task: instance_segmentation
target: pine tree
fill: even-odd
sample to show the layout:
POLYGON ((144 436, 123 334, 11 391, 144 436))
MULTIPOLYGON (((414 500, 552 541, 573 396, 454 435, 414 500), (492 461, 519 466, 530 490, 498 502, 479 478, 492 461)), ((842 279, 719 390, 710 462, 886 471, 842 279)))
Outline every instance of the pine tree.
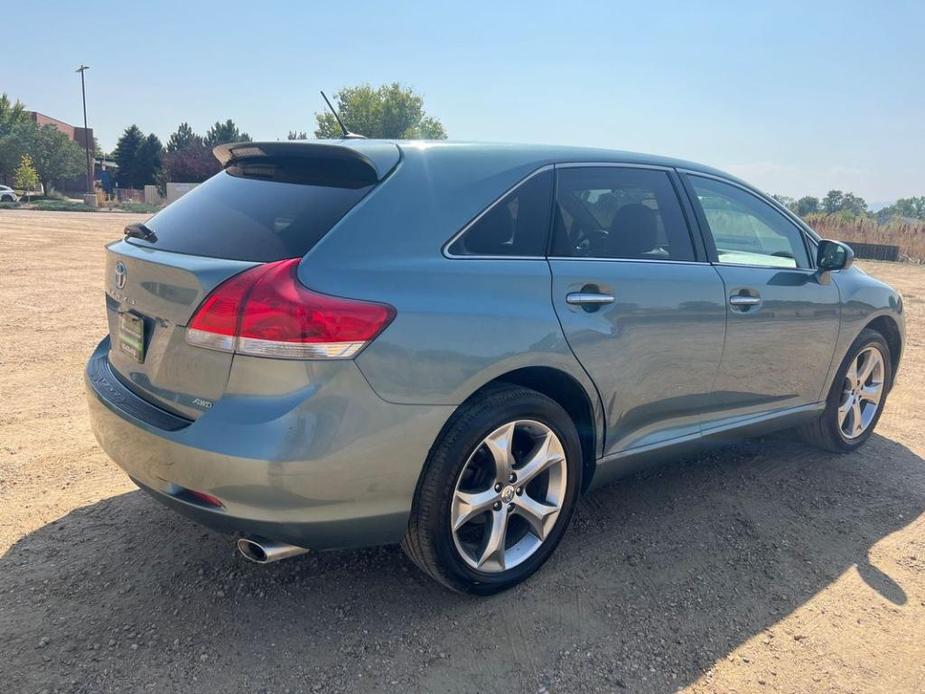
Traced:
POLYGON ((124 187, 134 187, 139 177, 137 163, 138 153, 144 140, 144 135, 137 125, 133 124, 126 129, 118 141, 113 156, 118 166, 117 179, 120 185, 124 187))
POLYGON ((205 145, 202 137, 194 132, 191 127, 187 122, 179 123, 177 130, 169 137, 166 148, 167 152, 175 152, 188 149, 194 147, 201 147, 205 145))
POLYGON ((221 144, 240 142, 251 141, 251 137, 247 133, 239 131, 237 126, 230 118, 223 123, 217 121, 207 132, 205 138, 205 144, 211 148, 221 144))

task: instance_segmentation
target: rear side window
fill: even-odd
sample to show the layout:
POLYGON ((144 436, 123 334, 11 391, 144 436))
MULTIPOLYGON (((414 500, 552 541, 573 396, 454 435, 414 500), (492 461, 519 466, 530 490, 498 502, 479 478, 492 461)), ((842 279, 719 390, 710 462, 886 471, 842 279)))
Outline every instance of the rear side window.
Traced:
POLYGON ((544 257, 551 208, 553 187, 553 170, 547 170, 530 177, 476 219, 447 249, 450 254, 456 256, 495 256, 544 257))
POLYGON ((559 169, 556 198, 553 247, 552 256, 567 257, 691 261, 695 258, 692 242, 678 198, 667 172, 647 169, 612 167, 578 167, 559 169))
POLYGON ((374 187, 370 181, 339 177, 328 180, 317 175, 307 178, 287 169, 285 176, 271 169, 248 170, 239 167, 220 172, 151 218, 145 225, 154 232, 156 238, 149 241, 131 238, 131 243, 179 253, 239 260, 265 262, 303 256, 354 206, 374 187))

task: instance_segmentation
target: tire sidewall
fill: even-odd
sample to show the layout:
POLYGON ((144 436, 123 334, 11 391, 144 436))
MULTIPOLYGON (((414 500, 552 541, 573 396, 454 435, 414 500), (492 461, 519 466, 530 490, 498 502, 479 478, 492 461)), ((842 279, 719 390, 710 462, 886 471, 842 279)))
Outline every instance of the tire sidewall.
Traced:
POLYGON ((581 448, 577 432, 570 418, 559 405, 547 397, 532 391, 524 391, 524 396, 501 403, 501 398, 487 398, 482 404, 482 411, 462 426, 450 426, 441 439, 433 462, 440 478, 440 500, 430 518, 425 519, 426 530, 430 536, 439 562, 449 575, 447 576, 459 589, 474 593, 487 594, 502 590, 524 580, 538 569, 549 557, 565 533, 575 506, 581 483, 581 448), (555 525, 542 545, 527 559, 517 566, 500 573, 488 573, 475 570, 459 555, 452 533, 450 519, 450 506, 459 476, 477 446, 494 430, 508 422, 527 419, 537 421, 549 427, 562 443, 566 455, 567 483, 566 495, 555 525))

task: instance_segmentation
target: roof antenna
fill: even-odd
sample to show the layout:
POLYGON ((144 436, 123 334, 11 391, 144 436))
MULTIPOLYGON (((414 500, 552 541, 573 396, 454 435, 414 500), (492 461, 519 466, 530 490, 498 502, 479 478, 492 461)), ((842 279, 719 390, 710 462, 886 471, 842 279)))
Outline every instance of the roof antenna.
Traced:
POLYGON ((348 130, 343 122, 323 91, 320 91, 321 94, 328 107, 335 118, 342 131, 342 139, 366 139, 365 136, 359 134, 353 133, 348 130))

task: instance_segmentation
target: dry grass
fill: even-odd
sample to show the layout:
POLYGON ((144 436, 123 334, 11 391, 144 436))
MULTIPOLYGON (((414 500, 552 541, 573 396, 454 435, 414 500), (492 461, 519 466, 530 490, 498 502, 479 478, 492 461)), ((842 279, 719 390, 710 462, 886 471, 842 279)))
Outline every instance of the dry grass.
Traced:
POLYGON ((916 262, 925 262, 925 221, 891 221, 882 225, 872 218, 859 218, 847 219, 839 215, 814 214, 809 216, 806 221, 823 237, 850 242, 892 245, 898 246, 901 254, 906 259, 916 262))

